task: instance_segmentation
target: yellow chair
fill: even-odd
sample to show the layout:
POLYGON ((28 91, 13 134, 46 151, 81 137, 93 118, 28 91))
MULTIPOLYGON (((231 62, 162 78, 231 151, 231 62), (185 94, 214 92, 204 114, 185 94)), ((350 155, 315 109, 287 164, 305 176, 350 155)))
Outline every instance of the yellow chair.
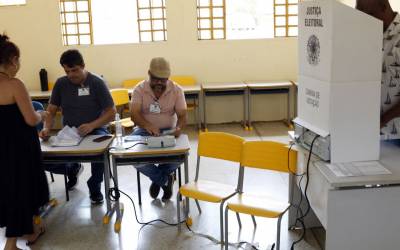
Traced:
MULTIPOLYGON (((188 76, 181 75, 177 76, 172 76, 171 75, 170 80, 184 87, 187 86, 192 86, 197 84, 196 81, 196 79, 191 76, 188 76)), ((187 103, 187 110, 190 111, 195 111, 195 119, 197 124, 198 124, 200 130, 199 119, 198 104, 194 98, 192 103, 187 103)))
POLYGON ((175 82, 182 86, 191 86, 196 85, 196 79, 191 76, 172 76, 171 75, 170 80, 175 82))
POLYGON ((133 88, 139 83, 145 79, 143 78, 139 78, 135 79, 132 79, 124 80, 122 83, 123 88, 129 89, 133 88))
MULTIPOLYGON (((129 105, 129 94, 127 89, 117 88, 119 89, 111 89, 110 92, 112 97, 118 113, 120 113, 121 121, 121 125, 126 128, 135 126, 134 125, 134 124, 130 117, 126 118, 122 118, 123 113, 124 109, 125 106, 129 105)), ((113 121, 110 125, 114 125, 113 121)))
MULTIPOLYGON (((206 157, 224 160, 239 163, 241 158, 242 146, 244 142, 244 139, 238 136, 226 133, 218 132, 204 132, 206 133, 199 133, 196 172, 195 180, 180 187, 177 196, 177 212, 178 224, 180 221, 180 209, 179 202, 182 196, 189 198, 195 199, 198 209, 201 214, 201 210, 197 200, 200 200, 215 203, 220 203, 220 217, 221 243, 223 240, 223 206, 225 201, 237 193, 236 187, 216 182, 205 180, 200 180, 199 177, 200 161, 202 157, 206 157)), ((186 217, 188 219, 188 205, 184 209, 186 217)), ((240 164, 237 165, 240 169, 240 164)))
POLYGON ((278 218, 277 227, 277 236, 276 249, 279 250, 280 246, 280 229, 282 216, 290 208, 290 203, 284 201, 280 201, 261 195, 249 194, 243 193, 244 168, 247 167, 290 173, 288 172, 296 172, 297 162, 297 151, 292 150, 289 152, 287 145, 281 143, 268 141, 251 141, 249 142, 244 142, 242 154, 241 167, 238 181, 239 193, 234 196, 227 201, 227 205, 225 209, 225 249, 228 249, 228 211, 230 210, 239 213, 250 214, 256 227, 254 216, 258 216, 272 218, 278 218))

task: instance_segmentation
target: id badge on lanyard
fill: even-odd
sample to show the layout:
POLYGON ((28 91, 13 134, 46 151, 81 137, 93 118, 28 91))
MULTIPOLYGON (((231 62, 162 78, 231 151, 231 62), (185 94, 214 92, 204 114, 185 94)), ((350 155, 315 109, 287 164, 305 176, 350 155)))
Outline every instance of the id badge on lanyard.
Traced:
POLYGON ((157 114, 161 113, 161 109, 160 105, 158 101, 153 102, 155 103, 150 104, 149 109, 150 113, 154 113, 157 114))
POLYGON ((89 87, 80 87, 82 88, 78 88, 78 96, 86 96, 90 95, 90 91, 89 87))

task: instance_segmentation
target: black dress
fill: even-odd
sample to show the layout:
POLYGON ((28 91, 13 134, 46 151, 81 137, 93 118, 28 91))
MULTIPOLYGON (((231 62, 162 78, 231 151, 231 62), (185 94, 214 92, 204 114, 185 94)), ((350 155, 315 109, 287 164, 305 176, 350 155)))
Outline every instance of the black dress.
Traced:
POLYGON ((0 174, 0 227, 6 227, 6 237, 19 237, 25 234, 29 234, 33 233, 33 227, 32 222, 33 216, 38 214, 38 209, 49 201, 49 192, 47 180, 41 160, 41 151, 39 139, 35 127, 31 127, 25 122, 21 112, 16 104, 9 105, 0 105, 0 174))

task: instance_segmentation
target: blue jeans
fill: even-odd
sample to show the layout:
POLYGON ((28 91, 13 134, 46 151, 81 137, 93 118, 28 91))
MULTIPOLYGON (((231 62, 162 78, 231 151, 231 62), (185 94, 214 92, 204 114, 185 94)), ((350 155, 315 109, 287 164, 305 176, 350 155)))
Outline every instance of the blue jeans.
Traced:
MULTIPOLYGON (((91 176, 87 182, 88 187, 91 196, 101 193, 101 184, 103 180, 104 168, 104 163, 91 163, 91 176)), ((75 177, 74 174, 78 172, 79 168, 79 163, 63 163, 59 164, 46 164, 45 169, 53 173, 60 174, 65 174, 65 168, 67 168, 67 172, 68 176, 75 177)), ((92 131, 89 135, 105 135, 110 133, 104 128, 99 128, 92 131)))
MULTIPOLYGON (((150 178, 151 181, 161 187, 165 185, 166 185, 169 175, 175 171, 179 166, 179 164, 175 163, 167 163, 163 164, 150 164, 135 166, 136 170, 150 178)), ((149 135, 149 133, 144 129, 140 128, 137 128, 133 131, 132 135, 150 136, 149 135)), ((167 129, 163 129, 160 131, 165 130, 167 129)))

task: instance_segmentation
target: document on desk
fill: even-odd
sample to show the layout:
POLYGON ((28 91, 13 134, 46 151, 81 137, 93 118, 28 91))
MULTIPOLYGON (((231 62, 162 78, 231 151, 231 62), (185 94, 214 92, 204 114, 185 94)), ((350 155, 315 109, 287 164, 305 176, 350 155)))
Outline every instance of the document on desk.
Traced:
POLYGON ((366 162, 359 162, 341 163, 329 164, 325 164, 331 171, 335 176, 340 177, 350 177, 365 176, 378 175, 391 174, 391 172, 380 163, 377 161, 368 161, 366 162))
POLYGON ((56 136, 51 136, 49 140, 51 145, 51 146, 58 147, 75 146, 79 145, 83 138, 83 137, 80 136, 76 127, 72 127, 66 126, 61 130, 60 130, 56 136))

